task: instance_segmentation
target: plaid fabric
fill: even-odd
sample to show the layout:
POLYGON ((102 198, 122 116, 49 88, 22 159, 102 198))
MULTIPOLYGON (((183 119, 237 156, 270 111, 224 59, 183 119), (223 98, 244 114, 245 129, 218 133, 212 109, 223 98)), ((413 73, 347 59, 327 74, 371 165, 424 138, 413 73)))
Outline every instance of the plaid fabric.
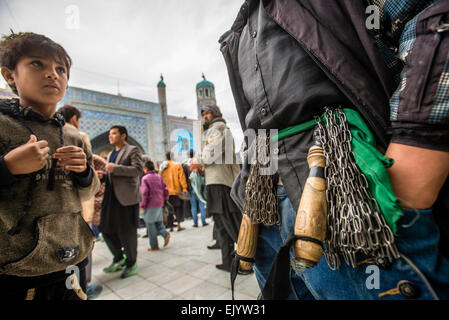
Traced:
MULTIPOLYGON (((388 67, 396 72, 395 79, 398 85, 397 89, 390 99, 390 121, 397 121, 398 117, 398 109, 401 95, 407 84, 407 73, 403 68, 407 63, 407 57, 414 48, 416 37, 416 28, 419 17, 430 6, 438 2, 440 0, 370 0, 370 4, 375 5, 379 8, 381 21, 381 31, 382 35, 376 38, 378 45, 388 67), (397 41, 394 37, 395 30, 398 30, 399 37, 397 41)), ((428 124, 440 124, 449 123, 449 54, 448 56, 444 70, 441 75, 437 91, 433 101, 432 109, 428 120, 428 124)))
POLYGON ((401 12, 404 12, 410 8, 414 1, 415 2, 417 1, 415 0, 387 0, 383 1, 380 2, 383 2, 382 10, 383 14, 383 21, 388 23, 395 20, 401 12))
POLYGON ((435 96, 432 110, 430 114, 429 123, 442 123, 449 124, 449 53, 448 55, 444 69, 441 75, 438 88, 435 96))
MULTIPOLYGON (((416 24, 419 16, 415 16, 406 26, 400 39, 399 44, 398 54, 396 57, 400 62, 403 66, 406 62, 406 58, 409 53, 413 47, 416 39, 416 24)), ((407 77, 406 72, 403 72, 396 74, 396 76, 400 82, 398 88, 393 95, 390 100, 390 121, 396 121, 397 119, 400 95, 401 95, 406 86, 407 77)))

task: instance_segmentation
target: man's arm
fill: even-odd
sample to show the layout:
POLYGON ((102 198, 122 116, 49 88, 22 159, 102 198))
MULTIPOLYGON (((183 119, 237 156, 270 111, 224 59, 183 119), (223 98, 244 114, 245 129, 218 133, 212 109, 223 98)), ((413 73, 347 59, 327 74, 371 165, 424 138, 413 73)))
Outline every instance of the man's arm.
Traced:
POLYGON ((161 184, 164 190, 163 192, 164 202, 165 202, 169 200, 169 192, 167 187, 165 183, 161 177, 160 181, 161 179, 161 184))
POLYGON ((396 195, 404 208, 417 209, 426 209, 432 207, 437 198, 439 192, 449 173, 449 152, 440 151, 415 147, 391 142, 385 155, 395 160, 394 164, 388 170, 389 175, 396 195))
POLYGON ((449 39, 445 32, 439 32, 437 23, 444 23, 433 19, 439 15, 447 2, 437 2, 424 10, 416 19, 416 23, 410 23, 405 26, 400 39, 398 57, 403 60, 404 67, 401 73, 400 84, 390 99, 391 141, 386 154, 396 161, 388 171, 396 194, 405 208, 424 209, 432 207, 437 198, 441 188, 447 178, 449 169, 449 104, 447 74, 449 70, 449 62, 448 51, 449 39))
POLYGON ((186 176, 183 169, 183 166, 180 164, 178 168, 178 178, 180 182, 182 189, 183 192, 187 192, 187 185, 186 176))
POLYGON ((209 165, 215 163, 222 163, 223 141, 223 135, 221 131, 214 128, 208 130, 206 137, 206 144, 200 156, 201 164, 209 165))

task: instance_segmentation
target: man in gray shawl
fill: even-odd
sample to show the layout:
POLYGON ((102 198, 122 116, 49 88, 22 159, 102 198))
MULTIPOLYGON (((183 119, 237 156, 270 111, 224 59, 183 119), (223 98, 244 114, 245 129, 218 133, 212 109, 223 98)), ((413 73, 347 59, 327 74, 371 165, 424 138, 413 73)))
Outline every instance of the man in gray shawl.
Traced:
POLYGON ((207 214, 213 217, 222 254, 222 263, 216 265, 216 268, 230 272, 232 260, 232 253, 234 250, 234 245, 237 241, 242 217, 242 213, 231 198, 230 193, 233 182, 239 171, 239 166, 236 161, 234 143, 232 134, 226 123, 218 106, 214 105, 204 105, 201 110, 202 117, 204 121, 204 136, 205 142, 200 159, 205 169, 205 178, 207 197, 207 214))

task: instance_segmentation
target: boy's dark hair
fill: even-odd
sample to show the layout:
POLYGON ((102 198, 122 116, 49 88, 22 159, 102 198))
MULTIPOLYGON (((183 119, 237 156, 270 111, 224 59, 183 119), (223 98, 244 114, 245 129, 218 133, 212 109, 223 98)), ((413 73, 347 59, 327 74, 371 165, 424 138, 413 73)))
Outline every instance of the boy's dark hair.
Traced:
MULTIPOLYGON (((72 61, 70 57, 63 47, 47 37, 43 35, 37 34, 30 32, 25 32, 15 33, 13 32, 9 35, 5 35, 1 38, 0 45, 0 68, 5 67, 13 71, 16 67, 18 62, 22 57, 27 56, 35 52, 43 52, 47 56, 51 56, 56 60, 60 61, 66 67, 67 73, 67 78, 69 79, 71 64, 72 66, 72 61)), ((13 92, 18 96, 17 88, 14 86, 10 86, 13 92)))
POLYGON ((153 161, 149 160, 147 161, 146 161, 144 166, 146 166, 144 167, 151 171, 155 169, 155 167, 153 161))
POLYGON ((81 111, 77 108, 71 105, 66 104, 61 108, 57 111, 62 114, 65 120, 65 122, 69 122, 71 118, 75 115, 77 118, 77 119, 81 118, 81 111))
POLYGON ((167 160, 171 160, 171 152, 167 152, 165 155, 167 160))
POLYGON ((117 129, 119 131, 120 135, 125 134, 126 134, 125 142, 126 141, 127 141, 128 136, 128 132, 126 128, 126 127, 118 125, 114 125, 116 126, 112 126, 109 130, 110 131, 113 129, 117 129))

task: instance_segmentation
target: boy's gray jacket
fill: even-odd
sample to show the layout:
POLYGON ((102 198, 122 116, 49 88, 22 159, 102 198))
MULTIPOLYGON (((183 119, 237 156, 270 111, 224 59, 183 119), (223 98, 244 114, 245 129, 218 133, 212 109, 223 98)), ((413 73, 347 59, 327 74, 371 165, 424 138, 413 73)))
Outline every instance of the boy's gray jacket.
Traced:
MULTIPOLYGON (((107 173, 107 178, 112 181, 114 193, 119 202, 124 206, 134 205, 142 201, 142 196, 140 190, 140 179, 143 173, 143 165, 142 154, 138 147, 130 145, 126 141, 119 153, 115 162, 114 170, 112 174, 107 173)), ((108 163, 111 155, 111 152, 108 156, 108 163)))
POLYGON ((239 166, 236 162, 235 149, 233 136, 224 119, 220 118, 214 118, 205 124, 205 145, 201 155, 201 162, 204 166, 205 170, 205 181, 206 185, 218 184, 232 187, 234 181, 239 171, 239 166))
POLYGON ((93 197, 99 189, 100 182, 93 168, 92 155, 88 148, 84 145, 81 137, 76 129, 70 126, 65 126, 62 117, 56 113, 54 118, 47 120, 30 108, 20 108, 17 99, 0 101, 0 204, 0 274, 23 276, 37 276, 63 270, 84 260, 92 250, 94 242, 93 234, 81 215, 81 201, 93 197), (34 182, 35 186, 28 197, 27 191, 31 180, 31 175, 12 176, 4 165, 3 156, 12 150, 26 143, 30 138, 30 128, 39 140, 47 140, 51 155, 61 146, 61 129, 64 145, 74 145, 82 148, 87 155, 88 167, 90 168, 89 179, 84 179, 60 167, 55 167, 53 191, 48 189, 50 172, 53 165, 51 156, 42 170, 37 171, 34 182), (30 210, 20 219, 26 200, 30 202, 30 210), (8 232, 20 221, 19 232, 13 235, 8 232))

